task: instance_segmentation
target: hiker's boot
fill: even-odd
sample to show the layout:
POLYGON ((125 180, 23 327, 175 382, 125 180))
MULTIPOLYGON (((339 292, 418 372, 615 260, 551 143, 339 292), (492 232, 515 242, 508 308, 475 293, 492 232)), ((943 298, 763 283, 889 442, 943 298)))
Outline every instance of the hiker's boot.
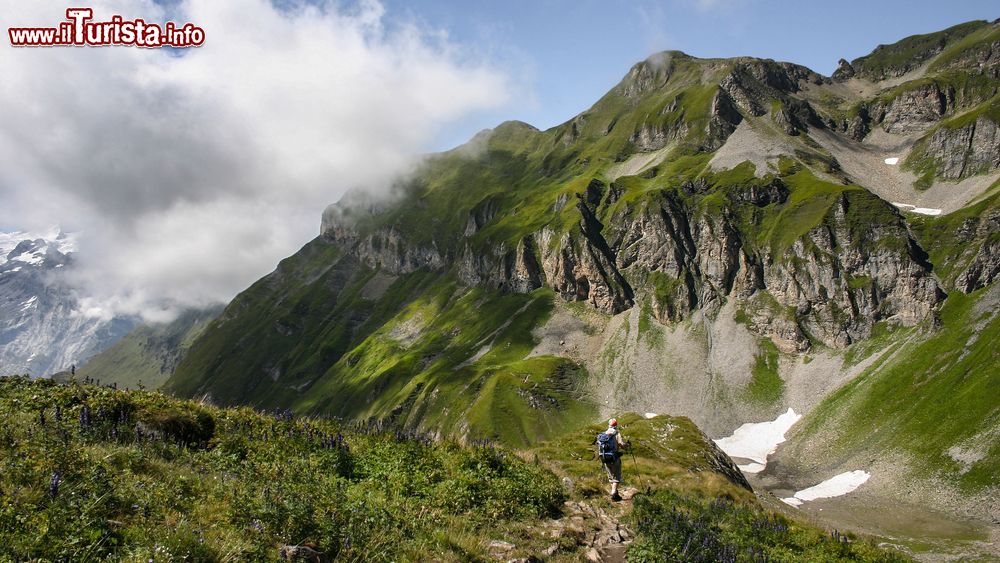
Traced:
POLYGON ((623 499, 622 498, 616 490, 611 496, 611 500, 615 502, 621 501, 623 499))

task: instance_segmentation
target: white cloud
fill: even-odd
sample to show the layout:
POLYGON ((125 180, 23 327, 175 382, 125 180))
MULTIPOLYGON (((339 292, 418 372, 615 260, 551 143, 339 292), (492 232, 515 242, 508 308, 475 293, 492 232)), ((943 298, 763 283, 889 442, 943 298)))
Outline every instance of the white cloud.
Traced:
MULTIPOLYGON (((80 233, 80 273, 92 314, 138 313, 154 319, 168 316, 176 307, 227 300, 317 233, 322 209, 351 187, 377 191, 409 166, 442 127, 478 111, 495 109, 508 102, 512 89, 505 73, 482 61, 468 59, 441 32, 387 21, 383 5, 373 0, 347 5, 331 2, 281 2, 281 10, 264 0, 180 0, 166 9, 150 0, 99 0, 92 3, 96 19, 105 20, 113 14, 156 21, 192 22, 206 30, 206 44, 177 56, 166 51, 131 48, 14 48, 4 44, 0 61, 0 224, 29 229, 58 222, 80 233)), ((62 20, 66 2, 0 0, 5 26, 53 25, 62 20)))

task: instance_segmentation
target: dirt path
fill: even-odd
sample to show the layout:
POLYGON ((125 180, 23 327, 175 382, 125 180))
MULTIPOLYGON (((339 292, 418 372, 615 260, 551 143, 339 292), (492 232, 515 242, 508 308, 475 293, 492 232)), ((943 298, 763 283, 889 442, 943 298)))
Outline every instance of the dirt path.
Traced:
POLYGON ((581 560, 599 563, 625 563, 629 544, 634 540, 635 534, 623 521, 632 509, 631 499, 638 491, 634 488, 622 488, 623 501, 609 504, 596 499, 572 500, 564 502, 562 514, 558 517, 546 520, 530 531, 532 537, 526 542, 535 545, 546 545, 539 552, 532 554, 536 559, 529 557, 511 557, 515 544, 497 541, 491 544, 491 554, 496 560, 523 563, 541 558, 556 561, 581 560))

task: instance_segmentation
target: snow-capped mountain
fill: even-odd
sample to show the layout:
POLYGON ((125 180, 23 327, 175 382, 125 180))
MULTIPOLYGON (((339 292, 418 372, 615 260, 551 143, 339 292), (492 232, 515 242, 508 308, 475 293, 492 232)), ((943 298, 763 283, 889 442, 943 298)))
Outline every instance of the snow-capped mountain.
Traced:
POLYGON ((56 228, 43 233, 12 232, 0 234, 0 375, 28 373, 32 376, 44 376, 82 364, 84 360, 107 348, 136 326, 137 320, 118 318, 105 320, 79 315, 76 293, 66 282, 66 273, 73 267, 73 256, 77 250, 76 238, 56 228))

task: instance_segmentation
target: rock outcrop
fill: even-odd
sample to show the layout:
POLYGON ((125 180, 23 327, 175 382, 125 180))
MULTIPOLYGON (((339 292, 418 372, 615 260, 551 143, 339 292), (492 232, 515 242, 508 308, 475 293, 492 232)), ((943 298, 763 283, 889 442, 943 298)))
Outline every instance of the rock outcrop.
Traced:
POLYGON ((956 279, 956 287, 966 294, 979 289, 985 287, 1000 278, 1000 240, 990 240, 985 242, 970 264, 956 279))
POLYGON ((988 173, 1000 168, 1000 127, 997 122, 985 117, 981 117, 964 126, 956 127, 943 126, 936 129, 915 153, 917 158, 910 157, 909 161, 929 161, 935 169, 937 177, 948 180, 958 180, 972 175, 988 173))
POLYGON ((965 248, 964 256, 971 256, 971 258, 956 257, 957 262, 965 264, 955 277, 954 286, 966 294, 989 285, 1000 278, 1000 228, 1000 210, 994 209, 980 217, 970 218, 965 221, 956 234, 956 241, 965 248))
POLYGON ((920 88, 905 91, 887 102, 876 102, 869 107, 868 112, 874 122, 881 125, 886 132, 904 134, 925 130, 930 125, 938 121, 947 113, 955 109, 955 88, 942 89, 939 85, 932 83, 920 88))
POLYGON ((411 273, 421 269, 440 270, 446 263, 435 245, 425 246, 413 244, 397 230, 391 227, 382 228, 364 236, 360 236, 352 229, 338 226, 334 226, 323 233, 328 239, 353 253, 364 263, 372 268, 379 268, 392 275, 411 273))

